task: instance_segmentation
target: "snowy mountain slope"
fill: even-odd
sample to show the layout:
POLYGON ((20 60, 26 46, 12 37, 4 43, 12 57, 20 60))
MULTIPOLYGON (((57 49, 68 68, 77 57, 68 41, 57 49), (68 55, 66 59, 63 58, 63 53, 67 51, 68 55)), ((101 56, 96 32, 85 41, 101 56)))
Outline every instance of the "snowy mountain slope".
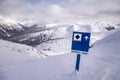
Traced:
MULTIPOLYGON (((120 49, 120 42, 119 38, 120 34, 120 30, 116 30, 116 31, 112 33, 108 36, 106 38, 102 39, 98 42, 97 41, 94 45, 89 51, 88 55, 86 55, 82 54, 81 59, 80 71, 79 72, 75 72, 74 70, 76 57, 76 54, 70 52, 62 55, 50 57, 48 57, 40 59, 28 59, 26 60, 21 57, 20 58, 16 58, 16 62, 10 61, 12 60, 7 60, 7 63, 4 61, 6 56, 2 56, 4 55, 0 54, 3 60, 2 61, 0 57, 0 80, 120 80, 120 68, 119 70, 120 62, 120 53, 119 55, 120 49), (8 66, 9 64, 9 68, 8 66)), ((13 55, 16 54, 15 53, 12 55, 20 57, 17 55, 13 55)), ((8 54, 10 53, 5 53, 8 54)), ((1 48, 0 50, 1 52, 1 48)))
POLYGON ((11 29, 20 29, 24 26, 22 26, 16 21, 8 17, 6 19, 4 16, 4 18, 0 16, 0 26, 3 26, 4 28, 11 29))
POLYGON ((14 42, 28 45, 32 46, 36 46, 36 45, 41 43, 43 41, 50 39, 50 38, 52 35, 49 30, 51 30, 50 28, 46 28, 46 26, 42 25, 33 24, 30 26, 26 26, 17 22, 16 22, 11 19, 9 19, 9 22, 7 19, 1 20, 0 18, 0 39, 2 39, 14 42))
POLYGON ((63 24, 50 24, 46 26, 49 27, 53 27, 53 29, 54 37, 52 38, 61 38, 56 40, 46 42, 36 46, 36 47, 38 51, 42 51, 43 53, 47 53, 49 55, 58 55, 65 52, 70 52, 71 40, 72 35, 73 31, 86 32, 90 32, 91 34, 91 44, 89 45, 92 45, 95 41, 100 40, 109 35, 113 33, 118 29, 120 29, 114 25, 110 24, 112 25, 110 25, 106 23, 102 24, 104 23, 96 23, 89 25, 91 24, 82 24, 78 23, 80 24, 65 24, 67 25, 63 24), (112 28, 109 26, 115 26, 115 28, 111 30, 107 30, 106 27, 108 28, 108 27, 112 28), (100 26, 97 26, 98 25, 100 26))
POLYGON ((16 60, 17 56, 19 58, 19 56, 23 57, 22 56, 26 58, 27 56, 29 59, 30 55, 32 57, 41 57, 45 55, 40 54, 35 48, 25 45, 15 43, 7 41, 1 40, 0 41, 0 54, 3 56, 0 56, 1 60, 2 62, 2 60, 6 60, 6 61, 10 59, 15 60, 16 60), (6 58, 3 58, 4 55, 6 58), (11 56, 12 54, 13 56, 11 56), (16 56, 14 56, 15 54, 16 56))
MULTIPOLYGON (((73 31, 91 32, 93 36, 91 36, 91 43, 95 43, 94 42, 103 38, 111 32, 113 32, 111 29, 110 32, 105 29, 105 28, 111 26, 106 23, 102 24, 104 23, 94 23, 93 25, 89 24, 82 24, 78 23, 80 24, 55 24, 41 25, 37 25, 39 24, 32 25, 32 27, 27 28, 24 30, 20 32, 14 33, 16 34, 12 36, 7 39, 7 40, 19 43, 26 44, 32 46, 36 46, 37 44, 37 50, 43 52, 43 53, 47 53, 49 55, 55 55, 59 53, 63 52, 67 51, 66 52, 70 51, 71 40, 70 41, 72 34, 73 31), (70 44, 68 45, 65 44, 70 44), (40 27, 41 26, 43 27, 40 27)), ((9 36, 9 33, 5 31, 4 33, 7 33, 9 36)), ((13 31, 12 31, 13 33, 15 32, 13 31)), ((111 25, 114 26, 116 25, 111 25)))
POLYGON ((9 18, 2 18, 0 22, 0 38, 10 41, 22 44, 30 45, 31 46, 36 47, 37 50, 44 53, 47 53, 47 55, 57 55, 65 52, 69 52, 70 50, 71 40, 72 32, 75 31, 87 32, 91 32, 92 36, 91 37, 91 44, 98 40, 99 40, 114 32, 116 28, 117 29, 120 29, 119 24, 115 24, 103 22, 84 23, 77 22, 75 23, 60 23, 46 24, 42 24, 32 23, 25 25, 23 25, 9 18), (10 27, 10 31, 9 29, 10 27))
POLYGON ((117 30, 113 33, 109 35, 103 39, 94 43, 94 47, 92 49, 91 47, 90 53, 91 53, 90 55, 95 57, 92 58, 99 60, 101 60, 101 62, 104 62, 106 66, 107 70, 105 76, 104 74, 103 80, 118 80, 120 79, 119 75, 120 77, 119 73, 120 75, 119 65, 120 67, 120 39, 119 41, 120 37, 119 39, 120 33, 120 29, 117 30))

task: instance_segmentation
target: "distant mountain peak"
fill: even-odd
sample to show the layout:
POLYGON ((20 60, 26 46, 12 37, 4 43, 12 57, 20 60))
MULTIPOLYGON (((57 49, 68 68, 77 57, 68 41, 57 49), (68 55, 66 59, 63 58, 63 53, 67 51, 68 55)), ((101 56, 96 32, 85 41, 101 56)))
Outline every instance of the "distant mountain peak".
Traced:
POLYGON ((1 17, 0 15, 0 23, 12 25, 15 24, 17 24, 17 22, 11 18, 9 17, 1 17))

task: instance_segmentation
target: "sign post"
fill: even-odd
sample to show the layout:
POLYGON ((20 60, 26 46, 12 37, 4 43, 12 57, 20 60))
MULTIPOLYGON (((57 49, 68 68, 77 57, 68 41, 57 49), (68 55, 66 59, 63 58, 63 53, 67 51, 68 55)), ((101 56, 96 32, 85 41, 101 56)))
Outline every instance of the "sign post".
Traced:
POLYGON ((90 33, 82 32, 73 32, 72 41, 72 51, 73 53, 77 53, 76 65, 75 70, 79 71, 79 67, 80 63, 81 53, 87 53, 89 49, 90 37, 90 33))
POLYGON ((79 54, 77 54, 76 65, 76 66, 75 70, 79 71, 80 59, 81 55, 79 54))

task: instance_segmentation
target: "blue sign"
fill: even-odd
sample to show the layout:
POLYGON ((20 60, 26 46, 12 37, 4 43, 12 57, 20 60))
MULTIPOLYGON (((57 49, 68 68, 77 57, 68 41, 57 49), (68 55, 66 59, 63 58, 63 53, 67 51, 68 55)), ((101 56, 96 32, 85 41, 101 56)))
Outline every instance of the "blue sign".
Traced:
POLYGON ((84 52, 88 52, 89 48, 90 38, 90 33, 82 32, 73 32, 72 43, 72 52, 82 52, 80 51, 84 52))

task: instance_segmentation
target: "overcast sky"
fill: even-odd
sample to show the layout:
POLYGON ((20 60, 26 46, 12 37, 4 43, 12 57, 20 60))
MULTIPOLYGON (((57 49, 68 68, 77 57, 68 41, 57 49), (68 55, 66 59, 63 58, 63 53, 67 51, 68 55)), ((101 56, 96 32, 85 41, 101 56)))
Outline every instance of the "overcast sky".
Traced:
POLYGON ((78 21, 91 20, 99 20, 97 19, 109 20, 113 21, 114 20, 119 21, 120 15, 120 0, 0 0, 0 16, 9 17, 10 17, 16 20, 25 21, 29 20, 30 21, 48 22, 52 22, 69 21, 78 21))

